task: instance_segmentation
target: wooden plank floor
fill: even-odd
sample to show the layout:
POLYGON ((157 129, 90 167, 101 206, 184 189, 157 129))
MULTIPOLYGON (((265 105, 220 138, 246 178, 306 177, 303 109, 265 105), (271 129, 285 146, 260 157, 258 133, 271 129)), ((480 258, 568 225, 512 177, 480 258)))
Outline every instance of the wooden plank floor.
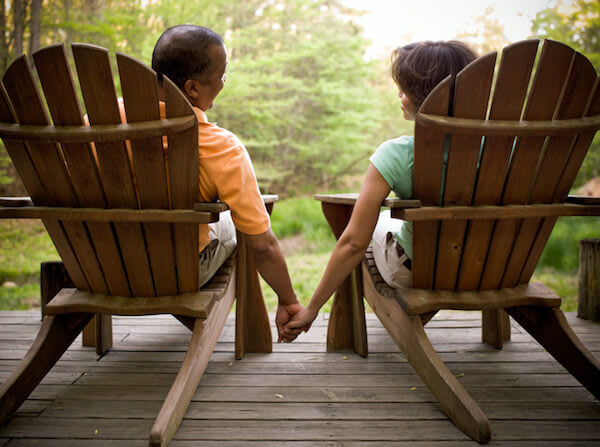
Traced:
MULTIPOLYGON (((233 316, 229 319, 181 427, 171 445, 175 447, 208 446, 312 446, 441 447, 476 446, 447 419, 375 317, 368 315, 369 358, 362 358, 352 353, 325 353, 326 316, 320 316, 311 330, 292 344, 275 344, 273 354, 248 354, 242 361, 235 361, 233 316)), ((191 333, 171 317, 114 317, 114 349, 99 359, 92 348, 83 348, 79 338, 21 408, 16 416, 0 431, 0 447, 31 446, 145 446, 153 422, 183 358, 191 333)), ((556 447, 561 446, 600 446, 600 404, 514 322, 512 340, 499 352, 480 343, 480 314, 476 312, 445 312, 441 313, 426 326, 435 348, 489 417, 494 435, 490 446, 556 447)), ((0 381, 4 381, 30 344, 40 326, 39 311, 0 312, 0 381)), ((600 356, 600 324, 582 320, 569 313, 568 319, 585 344, 600 356)))

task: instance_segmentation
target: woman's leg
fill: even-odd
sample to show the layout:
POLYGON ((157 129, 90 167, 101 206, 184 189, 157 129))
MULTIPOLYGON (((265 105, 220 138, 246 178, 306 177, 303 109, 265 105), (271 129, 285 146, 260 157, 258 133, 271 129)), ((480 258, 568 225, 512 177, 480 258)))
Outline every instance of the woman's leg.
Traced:
POLYGON ((407 256, 402 248, 395 239, 393 233, 400 231, 404 221, 397 219, 392 219, 390 211, 386 210, 381 213, 372 237, 372 243, 374 259, 377 267, 381 275, 387 284, 393 287, 410 287, 411 283, 410 259, 407 256))

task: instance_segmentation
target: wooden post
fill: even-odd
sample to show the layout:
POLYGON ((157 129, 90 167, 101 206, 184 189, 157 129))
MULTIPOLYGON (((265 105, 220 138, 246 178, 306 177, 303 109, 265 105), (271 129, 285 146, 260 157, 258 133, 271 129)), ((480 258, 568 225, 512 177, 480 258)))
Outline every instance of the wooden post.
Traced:
MULTIPOLYGON (((42 318, 44 317, 46 304, 63 288, 74 287, 73 283, 62 262, 55 261, 51 262, 42 262, 40 268, 40 280, 41 298, 42 318)), ((112 345, 112 319, 110 315, 105 315, 97 314, 83 330, 82 339, 82 345, 89 347, 96 347, 96 352, 100 355, 105 353, 112 345)))
POLYGON ((41 312, 43 318, 45 315, 45 308, 47 303, 64 287, 74 287, 72 282, 62 262, 56 261, 50 262, 42 262, 40 265, 41 312))
MULTIPOLYGON (((368 355, 368 347, 362 288, 360 264, 341 285, 335 293, 328 324, 327 343, 327 352, 333 352, 347 350, 351 350, 364 357, 368 355)), ((353 205, 321 202, 323 212, 337 240, 340 237, 348 223, 353 210, 353 205)))
POLYGON ((600 321, 600 239, 582 239, 580 242, 579 267, 579 272, 578 276, 579 280, 578 309, 577 316, 584 319, 589 319, 593 321, 600 321))

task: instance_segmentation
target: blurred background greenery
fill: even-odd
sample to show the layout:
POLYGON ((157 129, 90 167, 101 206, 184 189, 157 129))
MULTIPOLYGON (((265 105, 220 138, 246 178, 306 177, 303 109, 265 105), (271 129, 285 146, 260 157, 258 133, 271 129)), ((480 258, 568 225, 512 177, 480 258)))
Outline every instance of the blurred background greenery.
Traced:
MULTIPOLYGON (((184 2, 169 0, 16 0, 0 2, 0 69, 2 73, 15 57, 53 43, 88 42, 108 48, 110 52, 120 51, 149 63, 155 41, 165 28, 182 22, 209 26, 223 36, 229 51, 228 81, 208 118, 235 132, 247 146, 264 193, 276 193, 282 198, 275 206, 272 225, 283 246, 297 293, 306 303, 317 284, 335 242, 317 202, 311 198, 315 192, 358 191, 370 155, 381 142, 399 135, 412 133, 412 124, 402 120, 395 88, 389 76, 389 50, 384 56, 373 56, 359 18, 365 13, 349 7, 349 0, 246 0, 242 2, 227 0, 184 2)), ((59 259, 40 222, 2 220, 0 230, 0 309, 28 308, 39 303, 39 262, 59 259)), ((561 7, 541 8, 531 21, 529 37, 551 38, 567 43, 586 55, 600 68, 600 3, 596 0, 553 1, 561 7)), ((564 298, 567 311, 576 307, 578 240, 585 237, 600 237, 594 219, 560 218, 535 274, 564 298)), ((492 6, 454 37, 469 41, 481 53, 497 50, 509 43, 503 23, 497 20, 492 6)), ((19 181, 4 148, 0 144, 0 195, 27 195, 19 181)), ((600 139, 597 135, 576 181, 575 188, 600 175, 600 139)), ((269 288, 264 286, 270 310, 274 310, 276 300, 269 288)), ((410 16, 398 19, 406 24, 410 16)))

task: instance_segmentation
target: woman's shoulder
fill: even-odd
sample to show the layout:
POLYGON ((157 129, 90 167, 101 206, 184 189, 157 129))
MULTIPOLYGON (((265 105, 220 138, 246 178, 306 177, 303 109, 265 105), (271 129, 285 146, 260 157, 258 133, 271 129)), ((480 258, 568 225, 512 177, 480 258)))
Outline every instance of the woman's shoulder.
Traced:
POLYGON ((377 156, 393 157, 397 157, 412 156, 414 148, 414 138, 415 137, 411 136, 404 135, 399 137, 392 139, 386 141, 381 144, 376 151, 377 156))
POLYGON ((411 150, 414 146, 414 136, 403 135, 386 141, 381 144, 380 147, 384 146, 410 148, 411 150))

